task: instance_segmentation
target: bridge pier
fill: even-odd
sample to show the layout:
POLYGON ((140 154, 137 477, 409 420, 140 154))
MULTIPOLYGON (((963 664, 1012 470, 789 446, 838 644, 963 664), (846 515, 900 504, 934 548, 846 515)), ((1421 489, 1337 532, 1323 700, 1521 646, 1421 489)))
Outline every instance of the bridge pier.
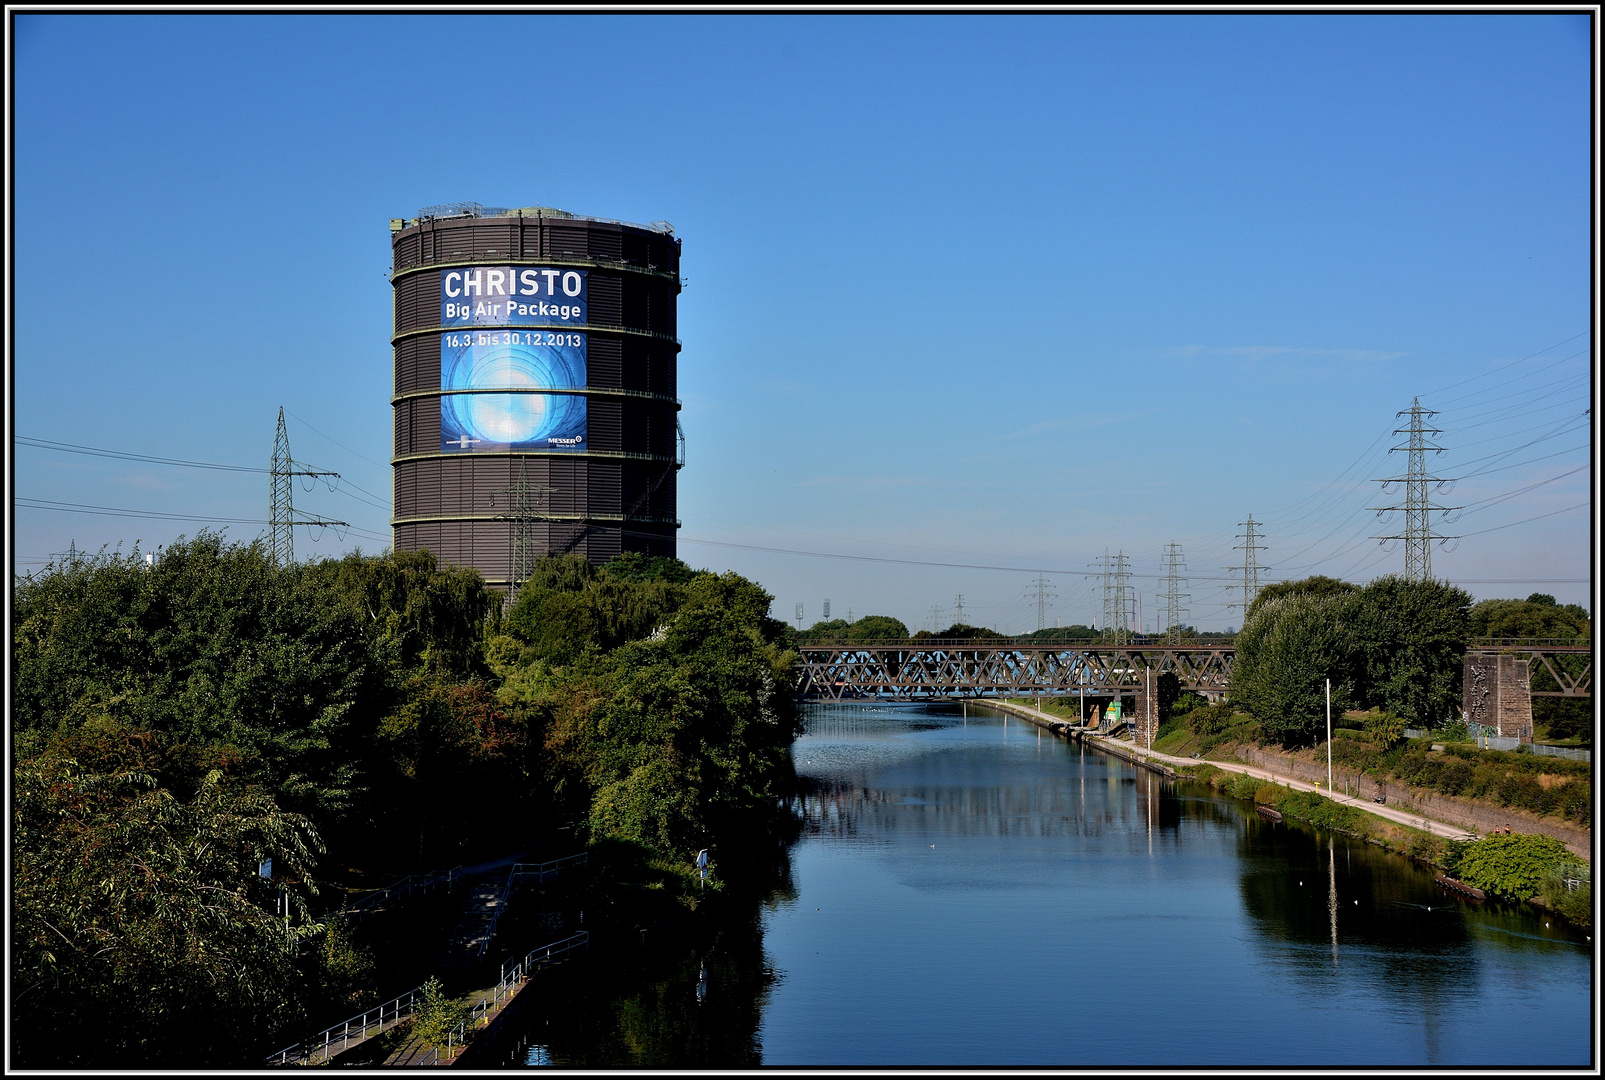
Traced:
POLYGON ((1463 705, 1466 721, 1494 727, 1500 737, 1514 737, 1525 743, 1531 743, 1533 738, 1530 660, 1506 654, 1468 653, 1465 659, 1463 687, 1463 705))
POLYGON ((1136 693, 1131 723, 1136 743, 1146 748, 1158 737, 1159 718, 1158 713, 1157 674, 1152 667, 1145 667, 1136 693))

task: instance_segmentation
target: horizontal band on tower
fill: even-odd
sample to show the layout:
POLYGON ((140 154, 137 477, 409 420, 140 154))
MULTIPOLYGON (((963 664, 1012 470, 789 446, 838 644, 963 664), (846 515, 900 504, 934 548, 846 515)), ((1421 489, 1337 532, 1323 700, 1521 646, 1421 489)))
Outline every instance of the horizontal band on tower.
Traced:
POLYGON ((590 259, 584 260, 545 258, 513 258, 496 255, 487 255, 466 261, 435 262, 414 264, 393 272, 389 277, 393 283, 405 277, 433 270, 480 266, 493 266, 506 265, 513 266, 591 268, 613 271, 624 271, 653 277, 679 284, 679 278, 676 272, 654 268, 644 267, 631 263, 590 259))
POLYGON ((452 333, 550 331, 589 333, 610 333, 641 337, 651 340, 675 345, 677 352, 682 346, 678 338, 654 331, 618 326, 600 326, 589 324, 568 325, 504 324, 473 325, 449 327, 436 325, 417 328, 395 333, 391 339, 392 345, 417 337, 452 333))

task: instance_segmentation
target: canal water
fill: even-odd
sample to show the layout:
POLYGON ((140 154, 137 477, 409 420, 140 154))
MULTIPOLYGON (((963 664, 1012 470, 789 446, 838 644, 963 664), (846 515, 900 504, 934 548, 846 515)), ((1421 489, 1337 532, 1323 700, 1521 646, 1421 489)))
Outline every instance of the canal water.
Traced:
POLYGON ((577 964, 529 1007, 507 1065, 1015 1066, 1195 1068, 1242 1067, 1565 1067, 1591 1064, 1591 942, 1529 907, 1464 903, 1435 888, 1431 870, 1344 837, 1260 819, 1244 805, 1198 785, 1175 783, 974 706, 813 706, 794 750, 804 831, 790 850, 789 876, 745 922, 626 974, 577 964))

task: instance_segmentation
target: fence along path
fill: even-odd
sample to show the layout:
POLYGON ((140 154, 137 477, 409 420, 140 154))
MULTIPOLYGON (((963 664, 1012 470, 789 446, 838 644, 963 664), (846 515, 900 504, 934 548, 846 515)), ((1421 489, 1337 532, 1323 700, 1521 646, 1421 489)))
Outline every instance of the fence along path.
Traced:
MULTIPOLYGON (((389 1001, 327 1028, 304 1043, 297 1043, 267 1056, 266 1064, 319 1064, 411 1019, 422 999, 423 983, 389 1001)), ((580 853, 540 863, 514 863, 499 896, 488 934, 474 943, 476 958, 482 958, 494 932, 494 926, 513 888, 528 881, 544 882, 563 870, 587 863, 588 852, 580 853)), ((410 876, 360 899, 340 914, 374 910, 386 900, 443 883, 452 884, 462 876, 462 865, 424 876, 410 876)), ((588 942, 588 933, 582 932, 534 950, 510 972, 511 956, 503 965, 501 982, 490 992, 492 1005, 500 1001, 515 972, 532 971, 588 942), (544 949, 545 960, 528 967, 544 949)), ((475 1020, 484 1015, 482 1011, 474 1013, 475 1020)))
POLYGON ((314 1036, 305 1043, 298 1043, 270 1055, 264 1060, 270 1065, 307 1064, 324 1064, 333 1056, 397 1026, 414 1015, 422 1001, 423 984, 383 1004, 328 1028, 314 1036))
POLYGON ((336 914, 355 920, 365 914, 378 910, 389 900, 407 897, 417 890, 427 892, 436 885, 445 884, 448 888, 462 876, 464 867, 460 864, 449 869, 425 875, 409 875, 384 888, 367 894, 336 914))
POLYGON ((471 1007, 469 1016, 448 1033, 445 1045, 426 1048, 418 1038, 409 1039, 384 1062, 386 1066, 423 1066, 450 1063, 466 1042, 469 1031, 489 1026, 492 1017, 523 988, 532 977, 542 969, 565 960, 572 954, 588 947, 589 932, 580 931, 567 937, 533 949, 522 958, 511 956, 503 963, 499 982, 494 987, 468 995, 478 999, 471 1007))

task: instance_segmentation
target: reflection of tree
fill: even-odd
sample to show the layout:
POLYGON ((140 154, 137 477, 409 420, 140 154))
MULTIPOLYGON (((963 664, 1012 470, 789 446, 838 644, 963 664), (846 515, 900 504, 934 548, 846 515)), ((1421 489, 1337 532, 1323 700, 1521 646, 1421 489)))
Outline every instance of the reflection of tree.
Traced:
POLYGON ((763 950, 761 907, 795 898, 786 845, 778 845, 774 860, 754 870, 770 875, 762 888, 743 888, 740 896, 724 896, 708 917, 680 936, 669 935, 643 949, 632 937, 598 944, 584 960, 557 969, 522 1022, 525 1030, 514 1057, 522 1063, 535 1045, 552 1064, 566 1066, 679 1067, 760 1065, 763 1058, 758 1036, 770 989, 782 977, 771 968, 763 950))
POLYGON ((1483 914, 1463 911, 1459 902, 1436 890, 1429 870, 1359 842, 1294 825, 1274 824, 1250 816, 1239 839, 1239 856, 1245 871, 1239 883, 1246 911, 1260 933, 1255 942, 1285 970, 1325 989, 1340 969, 1347 984, 1358 978, 1368 994, 1393 1000, 1401 1016, 1421 1016, 1428 1061, 1438 1060, 1441 1018, 1479 977, 1466 920, 1483 914))

